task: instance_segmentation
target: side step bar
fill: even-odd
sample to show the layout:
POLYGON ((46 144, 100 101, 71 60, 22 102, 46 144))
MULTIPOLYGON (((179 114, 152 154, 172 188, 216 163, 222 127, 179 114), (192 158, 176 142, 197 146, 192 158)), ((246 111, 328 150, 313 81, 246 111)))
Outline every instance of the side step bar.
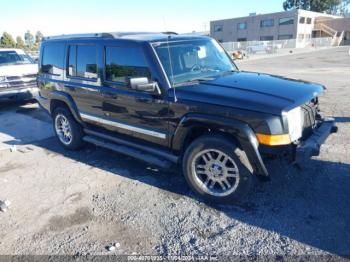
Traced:
POLYGON ((95 144, 95 145, 106 148, 119 153, 130 156, 151 164, 164 168, 168 168, 174 163, 178 163, 178 157, 165 151, 160 150, 153 148, 151 148, 128 141, 113 137, 90 130, 84 129, 84 131, 87 135, 83 137, 83 140, 89 143, 95 144))

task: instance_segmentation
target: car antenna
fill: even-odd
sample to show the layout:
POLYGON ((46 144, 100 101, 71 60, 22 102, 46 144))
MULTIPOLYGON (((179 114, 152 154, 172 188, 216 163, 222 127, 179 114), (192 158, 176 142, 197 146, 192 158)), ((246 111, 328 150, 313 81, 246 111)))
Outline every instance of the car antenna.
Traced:
POLYGON ((174 83, 174 76, 172 60, 171 55, 169 40, 170 40, 171 36, 172 35, 168 34, 167 41, 167 45, 169 60, 170 66, 171 82, 173 88, 174 96, 174 100, 175 104, 177 102, 176 89, 174 83))

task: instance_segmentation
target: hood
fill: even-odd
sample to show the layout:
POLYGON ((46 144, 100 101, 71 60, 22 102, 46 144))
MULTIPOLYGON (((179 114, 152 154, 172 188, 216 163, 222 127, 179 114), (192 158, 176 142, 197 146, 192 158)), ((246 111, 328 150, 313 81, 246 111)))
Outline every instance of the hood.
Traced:
POLYGON ((280 115, 284 111, 288 111, 311 100, 323 92, 325 88, 321 85, 303 81, 289 79, 282 77, 265 74, 238 71, 226 76, 221 77, 205 82, 198 85, 177 87, 176 92, 178 98, 183 99, 226 106, 265 113, 280 115))
POLYGON ((0 76, 19 76, 26 75, 37 74, 38 72, 38 65, 36 64, 21 64, 17 65, 10 65, 0 66, 0 76))

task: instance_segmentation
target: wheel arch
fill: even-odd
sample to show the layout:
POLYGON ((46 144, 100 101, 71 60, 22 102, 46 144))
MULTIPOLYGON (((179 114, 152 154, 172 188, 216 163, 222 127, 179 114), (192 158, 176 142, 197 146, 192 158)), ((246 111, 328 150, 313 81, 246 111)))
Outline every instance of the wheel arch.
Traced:
POLYGON ((182 156, 189 145, 198 137, 208 134, 219 134, 224 136, 231 140, 240 148, 245 152, 253 168, 255 174, 265 176, 269 176, 269 175, 258 149, 258 142, 254 133, 247 123, 237 120, 214 116, 201 114, 188 114, 182 118, 177 128, 171 141, 171 146, 173 150, 177 152, 182 156))
POLYGON ((49 93, 50 102, 50 106, 49 108, 51 115, 55 109, 60 106, 68 108, 77 122, 81 124, 83 123, 78 111, 77 107, 72 97, 69 95, 63 92, 59 91, 53 91, 49 93))

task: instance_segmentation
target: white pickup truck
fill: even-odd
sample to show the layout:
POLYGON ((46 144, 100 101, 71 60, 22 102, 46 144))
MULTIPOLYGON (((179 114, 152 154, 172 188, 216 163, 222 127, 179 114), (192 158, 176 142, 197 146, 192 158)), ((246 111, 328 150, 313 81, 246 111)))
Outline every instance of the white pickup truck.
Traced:
POLYGON ((18 49, 0 49, 0 102, 4 101, 25 100, 29 100, 35 98, 38 91, 37 86, 36 80, 36 76, 38 71, 38 67, 31 57, 22 50, 18 49))

